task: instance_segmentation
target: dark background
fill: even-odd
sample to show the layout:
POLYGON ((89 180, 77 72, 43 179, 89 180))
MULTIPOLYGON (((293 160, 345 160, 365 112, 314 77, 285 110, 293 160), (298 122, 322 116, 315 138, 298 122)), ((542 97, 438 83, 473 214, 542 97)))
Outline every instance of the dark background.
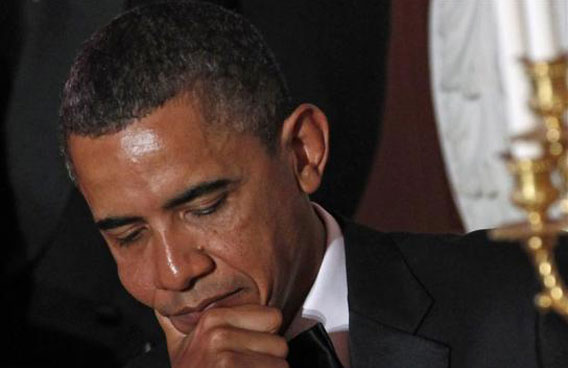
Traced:
MULTIPOLYGON (((130 298, 119 284, 114 264, 91 220, 86 204, 68 181, 57 152, 55 132, 60 91, 73 57, 80 44, 91 33, 126 8, 153 1, 3 0, 0 4, 0 35, 3 47, 0 56, 2 143, 0 190, 3 211, 2 304, 9 341, 0 357, 0 364, 11 366, 121 366, 125 361, 162 339, 151 312, 130 298)), ((217 2, 246 16, 259 27, 280 62, 296 102, 313 102, 327 113, 331 127, 331 156, 322 188, 313 198, 325 207, 383 230, 442 231, 461 231, 461 225, 450 195, 437 142, 428 81, 427 46, 427 18, 429 2, 425 0, 367 1, 311 0, 243 0, 217 2)))

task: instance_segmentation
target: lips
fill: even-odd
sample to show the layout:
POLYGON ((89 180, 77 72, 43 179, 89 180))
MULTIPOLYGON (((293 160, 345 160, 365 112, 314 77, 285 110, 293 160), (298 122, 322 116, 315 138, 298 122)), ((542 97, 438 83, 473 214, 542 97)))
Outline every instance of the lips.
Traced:
POLYGON ((227 306, 231 305, 234 300, 238 298, 240 293, 244 289, 239 288, 229 292, 205 299, 199 303, 198 307, 187 307, 173 314, 168 317, 176 329, 182 333, 189 334, 195 327, 204 312, 210 309, 227 306))

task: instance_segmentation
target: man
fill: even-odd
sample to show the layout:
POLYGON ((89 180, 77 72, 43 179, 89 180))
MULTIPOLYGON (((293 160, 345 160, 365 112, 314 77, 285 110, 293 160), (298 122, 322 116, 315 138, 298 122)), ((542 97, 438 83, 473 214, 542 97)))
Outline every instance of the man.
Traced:
MULTIPOLYGON (((516 246, 489 245, 483 232, 463 238, 381 234, 343 221, 310 202, 309 197, 320 186, 329 150, 328 123, 323 112, 313 105, 290 106, 288 92, 269 50, 253 27, 240 17, 207 4, 154 4, 125 14, 91 37, 76 59, 64 91, 61 113, 62 143, 69 171, 85 198, 117 264, 121 282, 134 297, 154 310, 165 335, 170 362, 175 367, 294 367, 320 353, 330 367, 464 367, 514 367, 560 366, 567 362, 562 342, 566 328, 560 321, 546 322, 535 312, 531 300, 538 287, 528 262, 516 246), (332 349, 313 353, 305 346, 317 336, 332 349), (549 347, 558 348, 552 356, 549 347)), ((157 349, 136 364, 156 367, 166 362, 157 349)))

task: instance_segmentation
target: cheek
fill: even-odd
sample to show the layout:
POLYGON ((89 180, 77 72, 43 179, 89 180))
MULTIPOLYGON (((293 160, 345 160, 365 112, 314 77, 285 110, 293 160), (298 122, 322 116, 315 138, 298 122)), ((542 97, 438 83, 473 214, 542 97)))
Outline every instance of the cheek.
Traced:
POLYGON ((217 268, 217 274, 230 275, 244 278, 257 295, 257 303, 267 304, 272 289, 273 281, 272 275, 274 254, 271 246, 273 238, 271 236, 272 232, 264 218, 263 214, 248 206, 239 205, 231 208, 216 224, 204 230, 200 237, 203 246, 215 261, 217 268))
POLYGON ((282 214, 276 210, 270 209, 270 205, 259 209, 253 214, 254 219, 245 222, 251 226, 243 225, 238 234, 244 250, 242 256, 244 263, 245 270, 255 282, 259 290, 263 304, 280 306, 281 300, 276 300, 288 286, 288 271, 293 263, 294 251, 289 241, 293 241, 292 234, 288 233, 287 229, 282 227, 282 214))
POLYGON ((135 299, 149 307, 153 308, 155 289, 152 279, 153 268, 135 262, 117 261, 118 273, 121 283, 125 288, 135 299))
POLYGON ((147 306, 152 307, 154 300, 155 287, 153 282, 154 268, 149 261, 148 252, 147 248, 140 251, 132 252, 137 248, 124 248, 121 252, 121 249, 112 245, 108 238, 103 234, 108 248, 116 264, 119 278, 121 283, 126 290, 130 294, 136 299, 147 306))

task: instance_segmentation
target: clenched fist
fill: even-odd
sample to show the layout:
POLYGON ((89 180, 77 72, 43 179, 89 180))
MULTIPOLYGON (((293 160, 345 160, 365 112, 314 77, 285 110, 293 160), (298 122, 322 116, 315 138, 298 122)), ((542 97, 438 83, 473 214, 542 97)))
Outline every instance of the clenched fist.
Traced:
POLYGON ((278 309, 257 305, 243 305, 232 307, 211 309, 204 312, 200 317, 195 328, 190 334, 186 335, 175 328, 170 319, 156 312, 158 320, 165 333, 172 368, 189 368, 238 367, 259 368, 263 367, 278 368, 289 368, 286 359, 288 348, 286 340, 282 337, 276 334, 282 325, 282 314, 278 309))

